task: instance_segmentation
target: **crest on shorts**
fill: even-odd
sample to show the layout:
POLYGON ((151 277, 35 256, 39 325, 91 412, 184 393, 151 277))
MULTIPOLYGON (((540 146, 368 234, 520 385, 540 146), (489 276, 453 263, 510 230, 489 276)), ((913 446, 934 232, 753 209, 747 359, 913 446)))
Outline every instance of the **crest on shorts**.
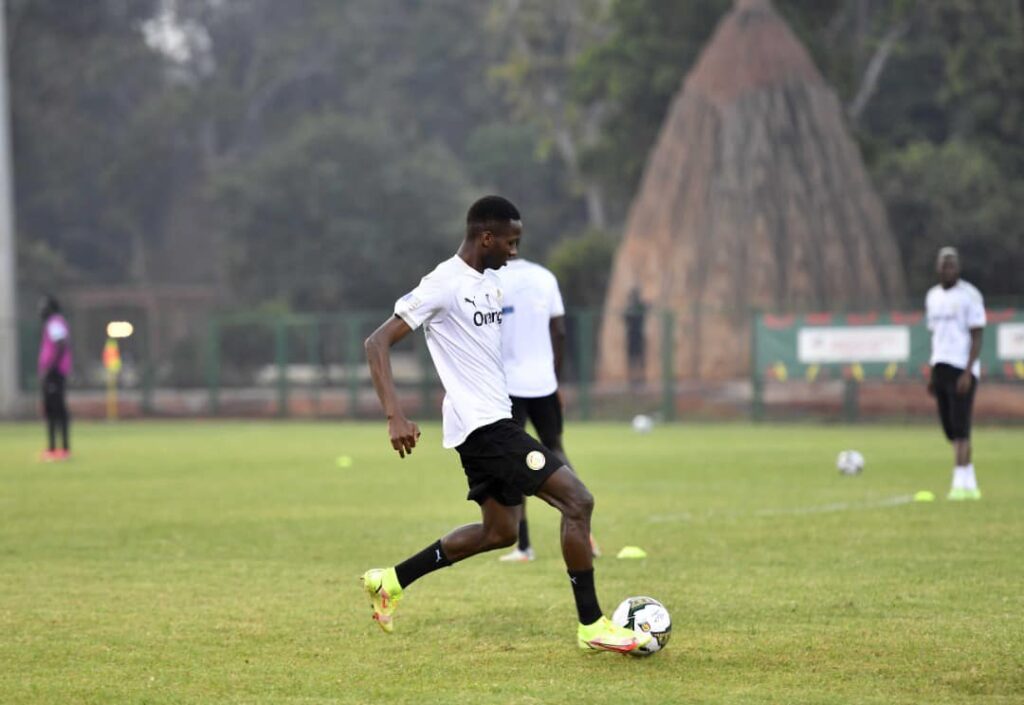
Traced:
POLYGON ((546 464, 546 458, 543 453, 535 450, 528 453, 526 457, 526 465, 532 470, 537 471, 542 469, 546 464))

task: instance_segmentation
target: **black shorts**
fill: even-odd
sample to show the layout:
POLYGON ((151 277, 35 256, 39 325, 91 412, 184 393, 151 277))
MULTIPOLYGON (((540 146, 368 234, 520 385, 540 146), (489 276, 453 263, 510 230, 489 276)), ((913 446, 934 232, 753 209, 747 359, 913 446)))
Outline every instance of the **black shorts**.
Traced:
POLYGON ((557 392, 548 396, 535 398, 511 397, 513 420, 525 429, 528 420, 532 423, 542 444, 548 448, 554 448, 560 446, 560 437, 563 431, 563 422, 562 407, 557 392))
POLYGON ((548 478, 563 465, 562 461, 527 433, 511 419, 504 419, 474 430, 462 444, 457 447, 469 486, 467 498, 481 504, 490 496, 504 506, 516 506, 524 502, 524 496, 533 496, 548 478))
POLYGON ((965 394, 959 394, 956 390, 957 381, 963 370, 944 363, 934 365, 932 372, 932 380, 943 430, 949 440, 969 439, 970 435, 973 403, 978 378, 972 376, 971 389, 965 394))

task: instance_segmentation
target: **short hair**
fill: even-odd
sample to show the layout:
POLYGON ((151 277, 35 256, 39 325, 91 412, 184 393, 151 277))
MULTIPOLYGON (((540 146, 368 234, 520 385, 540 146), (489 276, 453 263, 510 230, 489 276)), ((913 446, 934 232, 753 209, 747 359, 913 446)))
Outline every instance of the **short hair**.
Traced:
POLYGON ((946 246, 939 249, 936 259, 936 267, 940 267, 944 259, 948 258, 952 258, 959 262, 959 253, 955 247, 946 246))
POLYGON ((59 302, 55 296, 47 293, 41 297, 40 308, 53 313, 59 313, 61 309, 59 302))
POLYGON ((508 223, 521 220, 521 216, 516 206, 507 199, 496 195, 488 195, 477 200, 469 209, 467 213, 467 231, 471 233, 483 228, 492 223, 508 223))

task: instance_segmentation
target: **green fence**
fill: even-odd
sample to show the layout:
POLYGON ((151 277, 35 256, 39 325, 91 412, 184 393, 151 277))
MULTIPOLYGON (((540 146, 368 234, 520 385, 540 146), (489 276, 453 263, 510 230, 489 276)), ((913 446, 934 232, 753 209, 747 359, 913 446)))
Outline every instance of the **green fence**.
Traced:
MULTIPOLYGON (((127 415, 169 415, 378 417, 380 408, 370 381, 363 348, 363 340, 391 313, 387 310, 367 310, 332 313, 277 313, 262 311, 193 315, 187 322, 147 319, 145 310, 111 307, 100 310, 68 311, 75 362, 70 385, 80 409, 102 392, 108 380, 100 362, 108 320, 131 319, 136 333, 120 343, 124 364, 118 382, 127 415)), ((577 308, 566 313, 567 340, 562 373, 563 398, 569 401, 568 418, 628 418, 637 413, 655 414, 668 421, 677 416, 676 350, 672 348, 673 334, 682 324, 676 313, 652 310, 645 320, 646 338, 660 340, 661 349, 651 350, 642 387, 597 385, 601 332, 607 322, 602 311, 577 308)), ((393 350, 396 383, 411 414, 438 417, 442 391, 420 330, 393 350)), ((21 378, 24 392, 37 392, 35 358, 40 336, 40 322, 30 319, 20 324, 21 378)), ((88 414, 102 414, 94 405, 88 414)), ((621 323, 621 311, 614 318, 621 323)))
MULTIPOLYGON (((362 311, 333 315, 277 315, 254 313, 210 317, 206 327, 203 359, 205 387, 208 395, 205 411, 210 414, 233 413, 222 402, 224 390, 273 387, 275 414, 287 416, 298 391, 317 413, 355 417, 380 414, 363 351, 363 341, 390 314, 385 311, 362 311), (344 403, 322 404, 321 394, 344 390, 344 403)), ((419 330, 394 347, 391 356, 394 376, 399 392, 414 399, 418 415, 438 416, 440 407, 441 385, 431 362, 423 334, 419 330)), ((580 417, 587 418, 591 415, 594 372, 594 352, 599 318, 595 311, 577 311, 568 317, 568 357, 564 363, 563 378, 575 386, 580 417)))
MULTIPOLYGON (((921 310, 852 313, 760 314, 754 317, 752 355, 753 415, 759 419, 764 413, 764 387, 767 382, 844 380, 844 407, 848 418, 856 418, 858 386, 867 379, 894 382, 926 378, 929 373, 930 337, 921 310)), ((1015 308, 993 308, 988 310, 980 359, 983 377, 1004 380, 1024 380, 1024 313, 1015 308)))
MULTIPOLYGON (((141 413, 193 415, 244 415, 378 417, 379 409, 362 346, 366 337, 391 314, 386 310, 364 310, 330 314, 307 314, 252 312, 217 314, 197 318, 182 335, 154 331, 141 322, 132 338, 120 342, 125 363, 119 382, 123 398, 132 397, 141 413), (157 393, 165 400, 162 405, 153 405, 157 393)), ((440 413, 441 386, 429 357, 423 333, 417 330, 391 350, 396 384, 412 414, 435 417, 440 413)), ((572 386, 575 395, 574 416, 590 419, 594 407, 592 391, 595 374, 595 352, 601 316, 594 310, 578 310, 567 315, 567 347, 562 379, 572 386)), ((99 360, 105 338, 100 318, 88 319, 69 313, 75 362, 70 387, 80 398, 103 390, 106 379, 99 360)), ((20 373, 23 390, 32 394, 38 390, 35 362, 41 327, 37 321, 23 321, 20 327, 20 373)))
MULTIPOLYGON (((929 337, 920 311, 849 313, 752 314, 749 394, 732 383, 677 378, 680 352, 672 347, 688 324, 685 316, 667 311, 651 311, 644 324, 645 339, 659 342, 660 348, 649 350, 644 378, 639 388, 604 376, 598 385, 600 354, 599 343, 603 326, 620 324, 596 310, 572 310, 565 316, 568 337, 562 377, 563 394, 570 402, 568 417, 580 419, 624 419, 636 413, 656 414, 668 422, 680 415, 721 418, 765 415, 765 389, 770 386, 772 405, 778 404, 778 384, 796 382, 841 384, 844 417, 857 418, 863 383, 920 381, 927 370, 929 337)), ((363 351, 363 341, 391 313, 385 309, 311 314, 252 312, 196 316, 187 326, 164 330, 141 320, 132 338, 122 342, 123 369, 119 383, 127 402, 137 414, 188 415, 377 418, 380 412, 363 351)), ((443 391, 429 358, 423 334, 419 330, 394 348, 392 359, 396 383, 409 414, 437 418, 443 391)), ((1024 317, 1019 308, 990 308, 982 355, 985 376, 1003 380, 1024 380, 1024 317)), ((101 395, 106 378, 99 361, 104 339, 101 317, 76 317, 70 313, 75 363, 71 386, 80 405, 101 395)), ((35 356, 41 330, 38 321, 25 321, 20 330, 21 376, 24 390, 36 391, 35 356)), ((835 414, 834 401, 826 413, 835 414)))

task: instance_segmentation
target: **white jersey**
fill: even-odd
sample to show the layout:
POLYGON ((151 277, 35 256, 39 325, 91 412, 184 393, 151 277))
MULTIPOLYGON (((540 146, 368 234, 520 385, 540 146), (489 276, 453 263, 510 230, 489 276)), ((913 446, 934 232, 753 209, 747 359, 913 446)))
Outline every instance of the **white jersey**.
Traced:
MULTIPOLYGON (((970 330, 986 326, 986 314, 982 295, 974 286, 960 278, 949 290, 938 284, 929 290, 926 297, 927 326, 932 333, 930 365, 944 363, 960 369, 966 369, 971 346, 970 330)), ((971 369, 973 375, 980 378, 980 361, 976 360, 971 369)))
POLYGON ((67 326, 64 320, 59 317, 51 316, 45 326, 46 335, 55 343, 66 340, 69 334, 67 326))
POLYGON ((549 396, 557 391, 558 383, 555 372, 549 324, 551 319, 565 314, 564 306, 556 278, 550 271, 538 264, 517 258, 509 261, 507 265, 498 271, 504 294, 504 318, 502 326, 502 348, 509 393, 515 397, 534 398, 549 396))
POLYGON ((414 330, 423 324, 428 349, 446 393, 442 406, 444 447, 453 448, 463 443, 471 431, 499 420, 511 418, 511 408, 501 356, 502 297, 500 281, 494 270, 477 271, 457 255, 440 264, 422 279, 417 287, 396 302, 394 312, 414 330))

